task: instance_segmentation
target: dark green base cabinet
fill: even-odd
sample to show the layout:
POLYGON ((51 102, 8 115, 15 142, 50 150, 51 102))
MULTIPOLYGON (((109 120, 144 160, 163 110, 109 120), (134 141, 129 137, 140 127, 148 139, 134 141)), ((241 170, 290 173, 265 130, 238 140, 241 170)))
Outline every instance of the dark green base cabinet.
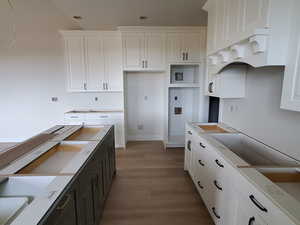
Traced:
POLYGON ((114 129, 112 128, 100 143, 90 157, 75 176, 58 199, 56 201, 44 217, 40 222, 39 225, 99 225, 104 207, 105 201, 109 193, 113 178, 116 173, 115 152, 114 133, 114 129))

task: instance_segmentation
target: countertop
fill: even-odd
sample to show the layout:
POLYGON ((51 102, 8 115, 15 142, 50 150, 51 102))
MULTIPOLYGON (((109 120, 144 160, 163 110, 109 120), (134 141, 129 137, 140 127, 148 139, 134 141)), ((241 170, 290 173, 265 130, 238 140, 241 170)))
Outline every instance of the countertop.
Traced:
POLYGON ((64 114, 82 113, 121 113, 125 111, 122 110, 71 110, 73 111, 69 111, 64 114))
MULTIPOLYGON (((47 193, 43 196, 37 196, 19 215, 10 225, 22 225, 26 224, 35 225, 39 223, 39 222, 72 179, 72 178, 79 170, 92 153, 98 144, 105 136, 109 130, 110 130, 111 126, 100 126, 103 127, 99 136, 98 135, 99 140, 95 141, 88 141, 80 153, 73 158, 71 162, 66 165, 61 172, 62 176, 46 176, 50 183, 46 185, 44 192, 47 193)), ((6 176, 11 173, 10 179, 19 176, 12 175, 39 157, 46 152, 52 147, 58 144, 64 142, 59 141, 55 141, 51 140, 37 147, 27 154, 14 161, 14 162, 1 170, 0 171, 0 176, 6 176)), ((76 128, 72 129, 71 125, 67 131, 73 130, 74 131, 78 130, 81 126, 73 126, 76 128)), ((41 184, 45 178, 44 176, 40 176, 41 184)), ((23 176, 22 179, 30 179, 30 176, 23 176)), ((38 175, 34 178, 39 179, 38 175)))

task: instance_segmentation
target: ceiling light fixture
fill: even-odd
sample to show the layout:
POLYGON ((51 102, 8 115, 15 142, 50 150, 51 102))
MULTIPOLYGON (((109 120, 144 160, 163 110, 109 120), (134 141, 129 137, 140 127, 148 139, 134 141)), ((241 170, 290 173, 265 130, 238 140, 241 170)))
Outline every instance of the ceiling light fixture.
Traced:
POLYGON ((73 19, 80 20, 83 18, 80 16, 73 16, 73 19))
POLYGON ((141 20, 145 20, 149 18, 146 16, 140 16, 139 19, 141 20))

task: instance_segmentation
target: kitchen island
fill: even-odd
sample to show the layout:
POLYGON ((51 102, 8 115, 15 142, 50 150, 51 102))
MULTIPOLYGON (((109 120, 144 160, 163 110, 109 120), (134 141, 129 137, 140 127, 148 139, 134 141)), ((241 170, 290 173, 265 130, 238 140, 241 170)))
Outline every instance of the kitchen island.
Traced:
MULTIPOLYGON (((10 211, 0 208, 0 224, 25 225, 43 225, 95 225, 100 223, 103 208, 112 183, 113 178, 116 172, 115 159, 114 126, 108 126, 87 127, 83 126, 56 126, 42 133, 43 134, 51 134, 47 140, 31 149, 1 168, 0 173, 0 197, 1 205, 6 205, 6 203, 12 205, 10 211)), ((40 137, 38 134, 37 137, 16 146, 15 148, 23 149, 31 146, 35 139, 40 137)), ((14 149, 10 149, 8 153, 14 153, 14 149)))

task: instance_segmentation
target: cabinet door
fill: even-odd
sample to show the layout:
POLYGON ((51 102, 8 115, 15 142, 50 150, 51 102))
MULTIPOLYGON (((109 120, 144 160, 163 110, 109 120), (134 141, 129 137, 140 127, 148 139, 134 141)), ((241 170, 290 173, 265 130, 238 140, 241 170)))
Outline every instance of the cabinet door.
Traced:
POLYGON ((94 91, 104 90, 103 89, 103 84, 105 80, 104 73, 104 65, 103 48, 102 41, 100 37, 96 36, 87 36, 85 39, 86 53, 86 57, 87 85, 87 90, 94 91))
POLYGON ((165 70, 165 34, 161 33, 146 33, 145 36, 145 57, 146 63, 145 61, 145 66, 147 70, 156 70, 160 71, 165 70))
POLYGON ((226 45, 231 45, 231 44, 236 42, 240 40, 240 36, 243 28, 243 14, 242 10, 243 4, 242 0, 228 0, 227 4, 226 5, 226 14, 228 18, 227 22, 228 24, 228 31, 226 37, 226 41, 228 44, 226 45))
POLYGON ((183 35, 183 39, 184 51, 187 55, 186 56, 186 61, 189 62, 200 62, 203 51, 203 46, 202 42, 204 42, 203 38, 201 35, 201 33, 187 33, 183 35))
POLYGON ((240 199, 238 204, 236 216, 235 225, 267 225, 267 223, 258 215, 249 207, 248 208, 246 204, 243 204, 243 199, 240 199))
POLYGON ((281 108, 296 111, 300 111, 300 53, 300 30, 299 26, 300 22, 300 17, 299 13, 300 1, 294 1, 293 9, 293 13, 291 16, 291 23, 290 36, 288 53, 287 64, 285 68, 285 72, 283 85, 281 105, 281 108))
POLYGON ((217 21, 216 0, 211 0, 207 3, 209 4, 207 9, 208 11, 208 18, 207 37, 207 53, 210 54, 214 53, 216 49, 217 33, 217 21))
POLYGON ((69 37, 65 39, 66 53, 67 62, 68 78, 68 91, 80 91, 84 90, 86 82, 85 66, 84 49, 84 38, 82 37, 69 37))
POLYGON ((217 49, 221 49, 225 47, 226 46, 225 39, 226 41, 227 29, 227 18, 228 20, 226 13, 226 1, 224 0, 218 0, 216 6, 217 20, 216 25, 216 45, 217 49))
POLYGON ((104 35, 103 38, 103 43, 105 68, 105 72, 106 80, 109 92, 110 91, 122 91, 123 89, 123 74, 122 45, 122 41, 121 37, 118 33, 117 35, 104 35))
POLYGON ((64 195, 60 201, 57 206, 47 218, 46 220, 39 223, 39 225, 77 225, 76 207, 75 200, 75 190, 72 189, 64 195))
POLYGON ((269 0, 250 0, 252 1, 246 0, 242 0, 243 2, 243 10, 242 10, 244 13, 243 17, 244 21, 244 32, 243 30, 244 37, 248 37, 253 33, 255 29, 260 29, 268 27, 267 21, 268 17, 268 14, 269 0))
POLYGON ((183 60, 183 52, 184 54, 182 47, 182 34, 178 33, 170 33, 168 34, 167 35, 167 58, 168 62, 182 62, 183 60))
POLYGON ((126 33, 124 34, 123 35, 123 49, 124 69, 127 70, 138 70, 143 69, 144 49, 144 33, 126 33))

